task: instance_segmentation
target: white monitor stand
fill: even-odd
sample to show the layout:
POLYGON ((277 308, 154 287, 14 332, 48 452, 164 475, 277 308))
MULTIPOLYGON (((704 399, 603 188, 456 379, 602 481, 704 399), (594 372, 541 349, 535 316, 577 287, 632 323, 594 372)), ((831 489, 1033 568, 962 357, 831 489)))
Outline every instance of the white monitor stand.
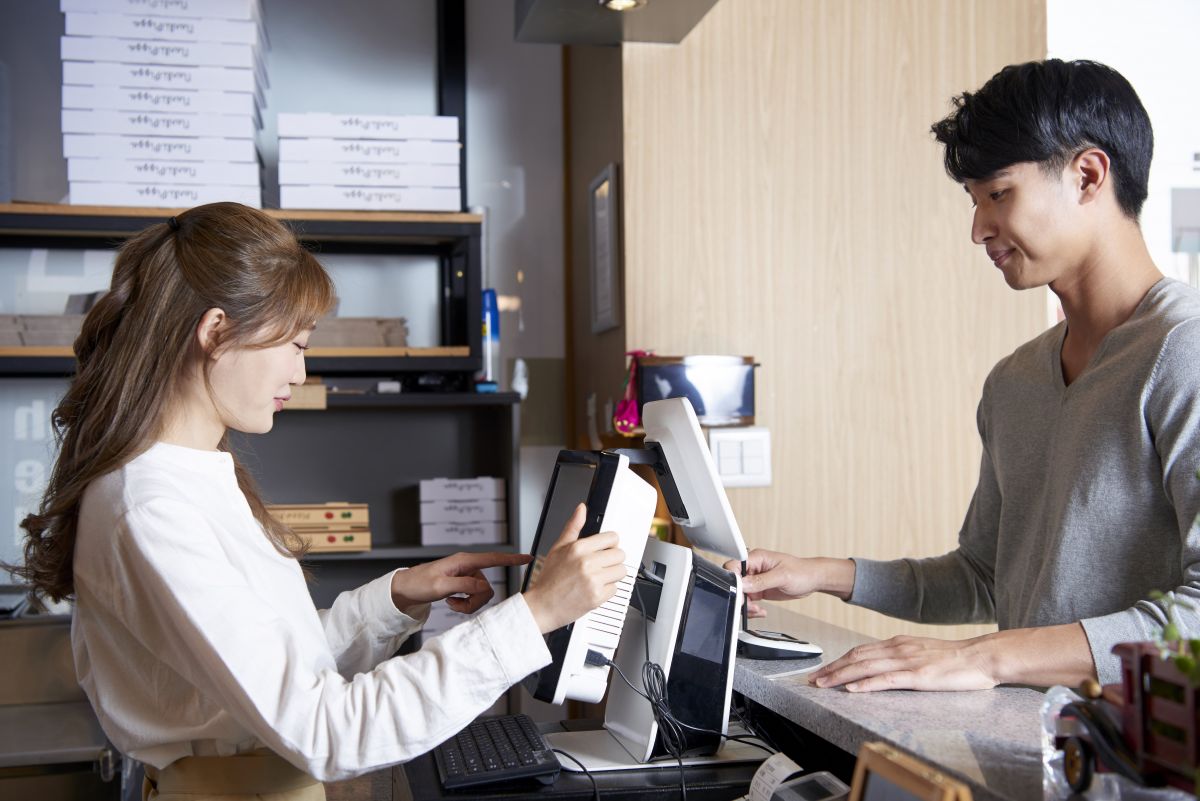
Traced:
MULTIPOLYGON (((650 538, 641 561, 646 572, 662 580, 657 598, 635 598, 626 618, 615 661, 629 681, 642 690, 642 667, 648 658, 661 666, 670 684, 673 669, 685 661, 688 688, 719 712, 714 729, 726 735, 742 600, 739 575, 716 568, 687 548, 650 538), (724 620, 703 619, 693 597, 698 585, 726 593, 724 620), (698 654, 721 666, 720 679, 698 685, 691 668, 698 654), (651 611, 652 620, 642 613, 643 606, 651 611)), ((673 517, 694 544, 725 557, 745 561, 747 552, 690 402, 677 398, 647 403, 643 409, 647 448, 640 460, 632 450, 620 451, 636 461, 653 466, 673 517)), ((654 755, 659 730, 648 701, 614 673, 610 677, 604 729, 586 731, 557 732, 546 735, 547 742, 579 760, 590 771, 644 769, 654 755)), ((683 758, 684 765, 719 762, 762 761, 767 752, 748 744, 725 740, 715 754, 683 758)), ((657 763, 665 767, 678 766, 679 762, 667 756, 657 763)), ((577 769, 567 760, 564 769, 577 769)))
MULTIPOLYGON (((682 616, 694 566, 692 550, 650 538, 642 562, 649 567, 658 566, 663 579, 655 620, 650 621, 643 617, 638 601, 629 609, 615 661, 622 672, 639 690, 643 689, 642 666, 646 659, 646 645, 648 639, 651 660, 660 664, 669 681, 674 667, 682 616)), ((610 681, 604 728, 595 730, 554 732, 545 736, 551 747, 559 748, 577 759, 589 771, 598 772, 647 768, 648 763, 677 768, 680 762, 667 756, 651 763, 659 730, 648 702, 614 673, 610 681)), ((720 732, 727 733, 738 616, 735 611, 725 631, 727 679, 722 686, 707 687, 712 703, 722 707, 720 732)), ((683 765, 762 761, 768 753, 752 745, 726 740, 716 753, 683 758, 683 765)), ((568 772, 578 769, 567 759, 562 765, 568 772)), ((740 580, 733 592, 737 592, 740 605, 740 580)))

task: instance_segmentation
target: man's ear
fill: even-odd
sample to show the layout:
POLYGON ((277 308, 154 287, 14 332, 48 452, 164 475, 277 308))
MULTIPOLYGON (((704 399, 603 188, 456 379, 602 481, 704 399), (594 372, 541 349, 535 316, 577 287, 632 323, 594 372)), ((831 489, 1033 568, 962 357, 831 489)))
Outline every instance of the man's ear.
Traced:
POLYGON ((1093 202, 1101 195, 1108 185, 1111 165, 1108 155, 1099 148, 1092 147, 1085 150, 1075 156, 1069 167, 1074 187, 1079 194, 1080 204, 1093 202))
POLYGON ((196 341, 202 351, 209 357, 213 357, 220 341, 220 335, 227 323, 226 315, 222 309, 216 307, 207 310, 201 318, 195 332, 196 341))

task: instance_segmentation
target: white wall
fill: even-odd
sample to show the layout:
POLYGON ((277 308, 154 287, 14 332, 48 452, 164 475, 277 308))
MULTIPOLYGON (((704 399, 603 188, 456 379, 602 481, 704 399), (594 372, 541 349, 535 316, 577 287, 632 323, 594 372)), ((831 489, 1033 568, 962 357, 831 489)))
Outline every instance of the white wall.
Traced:
POLYGON ((494 286, 499 294, 520 297, 524 314, 506 313, 501 318, 503 357, 564 359, 563 180, 561 46, 515 43, 513 0, 470 0, 467 5, 467 79, 468 205, 487 208, 487 244, 485 286, 494 286), (524 283, 518 283, 518 270, 523 273, 524 283))
MULTIPOLYGON (((507 386, 512 359, 522 357, 530 363, 530 409, 564 408, 563 363, 565 359, 563 199, 564 195, 561 46, 515 43, 513 0, 469 0, 467 7, 467 99, 468 205, 483 207, 486 213, 485 284, 501 295, 520 299, 521 311, 501 314, 502 385, 507 386)), ((519 546, 529 550, 558 449, 562 447, 566 432, 549 430, 527 415, 523 416, 519 546)))
POLYGON ((1142 214, 1142 228, 1152 257, 1165 274, 1187 281, 1187 256, 1171 252, 1171 189, 1175 187, 1200 187, 1200 173, 1193 168, 1194 155, 1200 151, 1200 104, 1197 99, 1200 64, 1196 57, 1196 38, 1200 30, 1200 2, 1193 0, 1047 0, 1047 31, 1049 56, 1064 59, 1091 59, 1107 64, 1120 72, 1131 82, 1149 113, 1156 138, 1149 188, 1150 193, 1142 214))

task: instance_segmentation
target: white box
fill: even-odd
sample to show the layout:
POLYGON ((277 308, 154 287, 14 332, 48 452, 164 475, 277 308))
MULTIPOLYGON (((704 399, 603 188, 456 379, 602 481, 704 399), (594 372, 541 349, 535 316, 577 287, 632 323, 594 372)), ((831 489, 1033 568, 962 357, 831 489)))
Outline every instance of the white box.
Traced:
POLYGON ((65 16, 65 33, 70 36, 94 36, 122 38, 233 43, 257 46, 259 42, 259 25, 251 19, 241 20, 173 17, 103 13, 67 12, 65 16))
POLYGON ((60 10, 64 12, 96 12, 139 15, 148 14, 173 17, 197 17, 231 19, 261 19, 259 0, 60 0, 60 10))
POLYGON ((499 544, 507 541, 507 524, 500 522, 481 522, 477 523, 424 523, 421 528, 421 545, 444 545, 459 546, 479 544, 499 544))
POLYGON ((281 161, 278 166, 278 180, 281 185, 375 186, 400 187, 442 187, 457 188, 459 184, 459 167, 454 165, 413 165, 353 164, 321 162, 281 161))
POLYGON ((421 501, 420 506, 420 520, 423 526, 430 523, 455 523, 504 522, 507 518, 506 502, 502 500, 440 500, 438 501, 421 501))
POLYGON ((77 182, 145 183, 247 186, 260 187, 260 170, 258 164, 247 162, 136 160, 124 160, 100 158, 69 158, 68 163, 68 181, 77 182))
POLYGON ((430 188, 392 188, 305 186, 281 186, 280 191, 280 207, 295 209, 364 210, 423 211, 461 211, 460 189, 430 188))
POLYGON ((265 74, 251 45, 208 42, 196 43, 92 37, 62 36, 61 41, 61 57, 63 61, 91 61, 191 66, 216 66, 254 69, 259 72, 258 78, 265 81, 265 74))
POLYGON ((116 111, 63 109, 62 114, 62 130, 64 134, 70 133, 149 134, 167 136, 219 137, 253 139, 257 130, 253 117, 243 115, 193 114, 150 112, 122 112, 116 111))
POLYGON ((103 205, 184 208, 220 201, 230 201, 257 208, 262 208, 260 187, 232 186, 168 186, 149 184, 123 184, 82 182, 69 184, 69 203, 79 205, 103 205))
POLYGON ((200 91, 131 87, 63 85, 62 90, 62 107, 68 109, 82 109, 229 114, 258 117, 258 107, 252 93, 205 90, 200 91))
POLYGON ((66 61, 62 63, 64 85, 144 87, 158 89, 214 90, 219 91, 252 93, 263 106, 263 97, 257 84, 253 70, 244 68, 168 66, 81 61, 66 61))
POLYGON ((317 137, 401 140, 422 140, 459 141, 459 123, 457 117, 422 116, 418 115, 368 115, 313 113, 290 113, 280 112, 278 116, 277 125, 279 137, 317 137))
POLYGON ((64 134, 63 139, 63 153, 65 158, 104 158, 150 160, 251 162, 257 164, 259 158, 254 139, 237 139, 190 137, 130 136, 78 134, 64 134))
POLYGON ((422 502, 441 500, 497 500, 506 498, 506 479, 495 477, 475 477, 473 478, 439 478, 420 480, 419 485, 419 497, 422 502))
POLYGON ((404 164, 442 164, 459 165, 461 158, 461 145, 457 142, 337 139, 325 138, 281 138, 279 142, 279 161, 342 162, 404 164))

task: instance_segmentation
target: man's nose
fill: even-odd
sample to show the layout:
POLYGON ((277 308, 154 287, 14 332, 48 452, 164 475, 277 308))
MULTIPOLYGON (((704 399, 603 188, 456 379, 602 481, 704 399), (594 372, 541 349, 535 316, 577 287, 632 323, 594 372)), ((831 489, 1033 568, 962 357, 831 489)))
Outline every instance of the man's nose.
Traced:
POLYGON ((982 245, 995 236, 994 226, 991 220, 990 215, 978 207, 974 211, 971 230, 971 236, 972 240, 975 244, 982 245))

